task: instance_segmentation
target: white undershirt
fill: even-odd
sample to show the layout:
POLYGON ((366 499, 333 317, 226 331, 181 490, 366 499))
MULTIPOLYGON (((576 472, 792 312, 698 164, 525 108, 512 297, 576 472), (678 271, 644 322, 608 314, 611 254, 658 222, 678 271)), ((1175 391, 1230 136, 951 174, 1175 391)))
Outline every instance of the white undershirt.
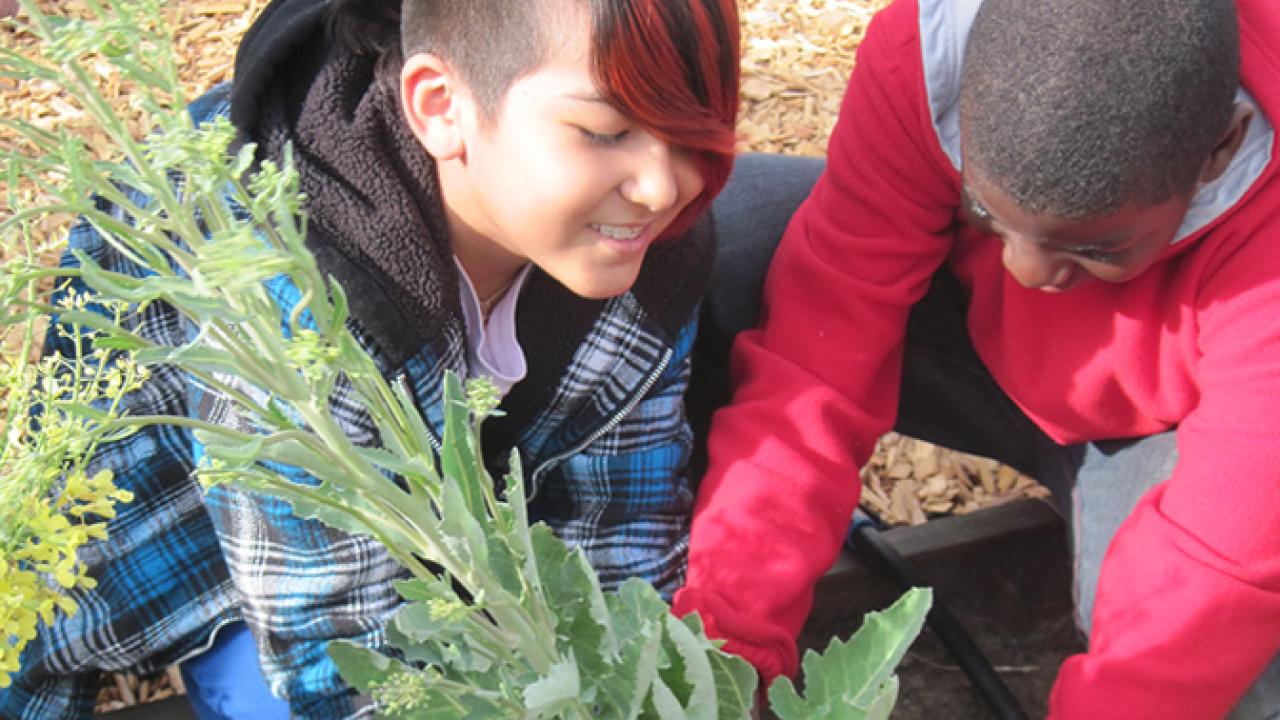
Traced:
POLYGON ((513 386, 524 378, 527 372, 525 356, 517 338, 515 318, 519 295, 532 267, 528 263, 519 271, 512 283, 492 310, 486 324, 483 317, 478 296, 468 276, 455 255, 454 260, 459 272, 459 292, 462 312, 467 334, 468 378, 488 376, 504 396, 513 386))

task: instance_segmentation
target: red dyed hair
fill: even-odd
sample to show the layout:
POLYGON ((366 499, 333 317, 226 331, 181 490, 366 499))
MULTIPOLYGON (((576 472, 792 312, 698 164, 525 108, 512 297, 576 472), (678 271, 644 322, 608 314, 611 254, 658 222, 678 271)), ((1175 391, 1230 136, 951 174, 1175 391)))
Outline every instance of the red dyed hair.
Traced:
POLYGON ((664 235, 670 239, 687 229, 725 184, 733 166, 739 83, 739 24, 735 0, 592 0, 592 61, 595 80, 606 100, 667 143, 694 156, 706 186, 672 223, 664 235))

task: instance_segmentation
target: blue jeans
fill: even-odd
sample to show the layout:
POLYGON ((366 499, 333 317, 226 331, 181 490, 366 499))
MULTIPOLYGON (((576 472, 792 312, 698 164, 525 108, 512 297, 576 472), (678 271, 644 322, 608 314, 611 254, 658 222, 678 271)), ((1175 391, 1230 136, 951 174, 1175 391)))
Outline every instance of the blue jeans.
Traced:
POLYGON ((183 662, 180 667, 188 698, 199 720, 288 720, 290 715, 287 703, 271 694, 260 668, 256 645, 252 635, 243 621, 221 627, 213 644, 208 650, 183 662))
MULTIPOLYGON (((1175 433, 1171 431, 1135 440, 1088 443, 1076 473, 1072 497, 1075 541, 1074 553, 1077 623, 1088 634, 1101 563, 1111 538, 1146 491, 1169 477, 1177 460, 1175 433)), ((1280 717, 1280 657, 1270 664, 1229 716, 1230 720, 1274 720, 1280 717)))
MULTIPOLYGON (((972 346, 966 326, 967 298, 957 281, 945 269, 937 274, 928 293, 913 309, 909 318, 896 431, 943 446, 996 459, 1046 484, 1072 535, 1077 619, 1087 634, 1102 559, 1117 529, 1146 491, 1169 477, 1177 457, 1173 432, 1132 440, 1102 441, 1070 446, 1059 446, 1034 424, 997 385, 972 346)), ((728 400, 728 356, 733 337, 757 321, 764 275, 788 219, 807 193, 824 165, 819 159, 763 155, 741 156, 726 188, 713 204, 718 253, 709 293, 704 303, 688 404, 692 421, 701 438, 712 410, 728 400)), ((1280 719, 1280 659, 1272 663, 1231 715, 1232 720, 1280 719)), ((704 459, 704 451, 694 453, 697 463, 704 459)))

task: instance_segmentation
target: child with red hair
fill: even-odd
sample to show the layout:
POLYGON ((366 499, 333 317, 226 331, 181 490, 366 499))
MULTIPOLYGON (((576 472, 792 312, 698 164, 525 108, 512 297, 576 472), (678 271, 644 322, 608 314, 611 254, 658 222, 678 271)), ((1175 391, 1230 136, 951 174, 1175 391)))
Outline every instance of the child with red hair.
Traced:
MULTIPOLYGON (((238 51, 235 86, 217 88, 191 107, 198 123, 226 113, 261 159, 280 160, 291 147, 306 198, 308 244, 324 272, 338 279, 350 300, 352 323, 387 376, 411 392, 430 427, 442 424, 442 371, 492 377, 504 394, 501 416, 485 424, 492 468, 500 473, 507 449, 517 447, 528 474, 529 513, 586 553, 607 587, 638 575, 669 596, 682 580, 693 492, 686 470, 693 437, 682 409, 699 306, 715 248, 703 211, 727 179, 733 158, 738 82, 738 18, 733 0, 277 0, 265 8, 238 51)), ((201 449, 190 434, 164 427, 109 447, 98 458, 138 500, 111 525, 109 546, 91 568, 99 587, 76 599, 83 610, 34 641, 13 687, 0 696, 0 717, 87 717, 101 669, 159 665, 200 656, 214 668, 191 676, 218 685, 232 666, 245 667, 244 642, 221 658, 199 655, 211 643, 252 632, 269 686, 296 717, 329 718, 362 714, 361 700, 339 677, 325 647, 335 638, 382 646, 384 622, 401 602, 392 584, 405 573, 378 543, 295 517, 284 502, 223 486, 203 497, 189 472, 201 449)), ((199 394, 182 377, 158 373, 129 413, 199 414, 226 424, 247 422, 221 397, 199 394)), ((194 691, 201 717, 267 717, 270 703, 244 707, 245 690, 234 682, 219 693, 194 691)), ((184 343, 188 329, 175 314, 156 306, 142 331, 159 342, 184 343)), ((128 266, 90 228, 80 228, 71 243, 113 270, 128 266)), ((338 396, 332 406, 348 433, 374 441, 369 416, 338 396)), ((285 317, 298 298, 280 297, 285 317)))

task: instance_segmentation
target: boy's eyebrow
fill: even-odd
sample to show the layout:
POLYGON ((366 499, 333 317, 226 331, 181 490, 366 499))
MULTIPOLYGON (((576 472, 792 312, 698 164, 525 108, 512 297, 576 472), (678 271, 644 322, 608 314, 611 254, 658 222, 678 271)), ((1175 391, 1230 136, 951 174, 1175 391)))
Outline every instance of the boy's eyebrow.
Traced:
POLYGON ((1086 243, 1062 248, 1068 251, 1097 250, 1113 250, 1125 244, 1126 237, 1115 236, 1091 240, 1086 243))
POLYGON ((970 190, 968 184, 962 182, 961 191, 962 203, 968 206, 968 209, 975 211, 979 218, 984 220, 993 218, 990 212, 982 203, 980 203, 970 190))
MULTIPOLYGON (((1108 251, 1116 249, 1126 244, 1128 237, 1124 235, 1112 235, 1104 237, 1093 239, 1086 243, 1068 246, 1061 246, 1060 249, 1068 252, 1091 251, 1108 251)), ((977 214, 980 220, 990 220, 995 218, 990 212, 971 192, 967 183, 962 182, 961 189, 962 203, 977 214)))

